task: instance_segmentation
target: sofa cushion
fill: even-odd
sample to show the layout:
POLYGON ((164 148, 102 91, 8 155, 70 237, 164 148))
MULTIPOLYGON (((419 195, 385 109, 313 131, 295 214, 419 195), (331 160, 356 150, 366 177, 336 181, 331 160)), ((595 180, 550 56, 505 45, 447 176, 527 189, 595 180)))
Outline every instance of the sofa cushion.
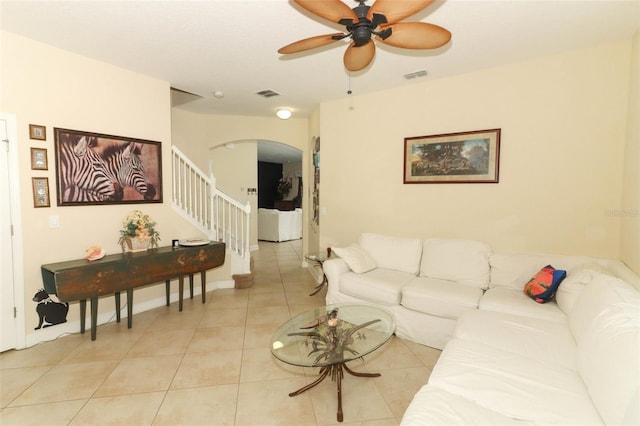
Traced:
POLYGON ((420 277, 414 279, 402 288, 402 295, 401 304, 406 308, 417 311, 440 317, 456 319, 460 314, 469 310, 476 310, 478 306, 478 302, 482 294, 482 290, 476 287, 434 278, 420 277))
POLYGON ((551 265, 548 265, 543 268, 524 285, 524 293, 538 303, 546 303, 554 298, 557 288, 566 276, 566 271, 554 269, 551 265))
POLYGON ((551 321, 540 319, 534 319, 524 316, 484 310, 477 310, 464 313, 458 318, 454 337, 485 344, 492 347, 534 359, 545 364, 551 364, 570 369, 576 370, 576 343, 567 324, 560 324, 556 321, 551 321))
POLYGON ((595 407, 580 376, 577 371, 525 357, 480 343, 462 339, 452 339, 443 351, 429 378, 429 384, 445 391, 467 398, 484 407, 510 417, 545 424, 577 425, 602 424, 602 420, 595 407))
POLYGON ((608 306, 622 302, 630 302, 638 299, 638 292, 625 282, 615 277, 595 272, 592 281, 584 290, 576 302, 568 317, 571 330, 578 345, 584 336, 592 326, 594 319, 608 306))
POLYGON ((358 244, 353 244, 344 248, 332 247, 332 251, 338 256, 344 260, 352 271, 356 273, 362 273, 367 272, 377 267, 375 262, 358 244))
POLYGON ((425 385, 415 394, 412 401, 403 416, 400 424, 408 426, 425 425, 524 425, 527 423, 509 417, 481 406, 470 400, 450 393, 433 386, 425 385))
POLYGON ((459 239, 446 239, 432 238, 424 241, 422 253, 422 260, 420 270, 420 276, 447 280, 484 289, 488 287, 490 273, 489 258, 491 251, 490 247, 482 242, 459 239))
POLYGON ((523 293, 521 287, 517 289, 504 287, 495 287, 487 290, 481 298, 479 304, 479 309, 500 312, 546 320, 565 323, 567 322, 567 317, 558 307, 554 301, 544 304, 538 304, 523 293))
POLYGON ((420 261, 422 254, 422 240, 414 238, 402 238, 370 233, 362 233, 359 239, 359 244, 371 257, 375 262, 379 268, 384 268, 416 275, 419 269, 420 261))
POLYGON ((340 292, 367 301, 377 303, 383 305, 400 305, 402 287, 416 277, 412 275, 404 272, 381 268, 377 268, 364 274, 357 274, 350 271, 340 276, 339 287, 340 292))
POLYGON ((578 347, 578 369, 601 416, 606 424, 633 424, 625 422, 640 419, 637 397, 640 387, 640 299, 630 303, 626 302, 617 303, 606 308, 594 319, 590 327, 584 333, 578 347))
POLYGON ((609 275, 613 275, 607 269, 600 265, 592 262, 581 265, 569 271, 567 276, 558 288, 556 292, 555 300, 562 311, 568 315, 574 306, 575 302, 582 293, 586 286, 593 281, 594 273, 598 272, 609 275))

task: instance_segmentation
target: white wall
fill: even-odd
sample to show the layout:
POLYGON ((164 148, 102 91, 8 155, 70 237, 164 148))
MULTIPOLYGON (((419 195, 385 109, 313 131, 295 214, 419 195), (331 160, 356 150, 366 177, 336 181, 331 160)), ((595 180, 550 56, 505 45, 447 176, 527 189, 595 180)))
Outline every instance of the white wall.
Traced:
MULTIPOLYGON (((453 77, 408 85, 403 88, 327 102, 321 105, 322 176, 321 181, 321 206, 326 208, 327 216, 321 216, 320 246, 344 245, 356 240, 361 232, 376 232, 402 236, 439 236, 477 239, 487 242, 497 251, 525 251, 580 254, 620 258, 621 218, 606 213, 621 204, 630 68, 630 42, 620 42, 453 77), (488 129, 502 128, 499 184, 456 184, 404 185, 402 180, 404 137, 488 129)), ((631 160, 633 169, 638 169, 638 158, 631 160)))
POLYGON ((627 138, 625 152, 623 183, 623 196, 619 211, 622 223, 621 236, 621 259, 634 270, 640 274, 640 135, 640 30, 634 36, 631 50, 632 62, 630 76, 629 105, 627 119, 627 138))
MULTIPOLYGON (((101 245, 109 253, 118 253, 121 249, 117 243, 123 220, 130 211, 137 208, 141 209, 155 220, 162 239, 161 244, 170 244, 171 238, 186 238, 194 230, 174 213, 171 207, 171 171, 170 152, 171 142, 170 89, 168 83, 77 55, 6 32, 2 32, 1 51, 2 66, 0 111, 16 114, 18 131, 21 204, 23 217, 24 293, 25 305, 16 308, 25 310, 27 342, 34 342, 65 330, 65 324, 33 332, 38 320, 32 296, 43 285, 40 270, 42 264, 81 258, 89 246, 101 245), (162 142, 164 204, 77 206, 57 207, 53 127, 66 128, 162 142), (51 208, 33 208, 31 177, 48 177, 51 196, 51 208), (46 148, 48 153, 49 167, 47 171, 30 170, 30 147, 46 148), (29 139, 28 124, 46 125, 47 141, 38 141, 29 139), (49 228, 49 219, 51 215, 59 217, 60 228, 49 228)), ((164 297, 164 286, 153 286, 135 291, 136 307, 155 298, 164 297)), ((100 313, 113 313, 113 297, 100 299, 100 313)), ((77 304, 73 303, 68 314, 69 327, 79 318, 77 304)))
MULTIPOLYGON (((257 140, 266 140, 286 144, 302 151, 302 162, 303 182, 309 182, 307 145, 309 128, 309 120, 300 118, 292 118, 288 120, 281 120, 275 117, 262 117, 204 114, 197 114, 178 108, 172 108, 172 125, 173 143, 204 171, 209 171, 209 164, 213 166, 213 173, 223 189, 228 190, 234 194, 238 194, 239 200, 248 200, 252 206, 252 211, 257 211, 257 197, 243 194, 241 188, 257 187, 257 140), (233 144, 235 148, 230 150, 223 147, 227 144, 233 144)), ((257 216, 253 214, 251 228, 251 246, 257 245, 257 216)), ((307 215, 303 215, 303 250, 307 253, 306 231, 308 224, 307 215)), ((303 210, 308 210, 309 197, 305 196, 303 200, 303 210)))

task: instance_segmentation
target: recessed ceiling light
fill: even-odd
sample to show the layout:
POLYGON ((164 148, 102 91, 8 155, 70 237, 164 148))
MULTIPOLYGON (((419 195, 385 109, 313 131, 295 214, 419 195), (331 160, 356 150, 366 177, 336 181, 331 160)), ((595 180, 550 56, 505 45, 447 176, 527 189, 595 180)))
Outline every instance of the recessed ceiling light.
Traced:
POLYGON ((291 110, 285 108, 281 108, 276 111, 276 115, 279 116, 277 117, 284 120, 289 119, 292 115, 292 114, 291 110))

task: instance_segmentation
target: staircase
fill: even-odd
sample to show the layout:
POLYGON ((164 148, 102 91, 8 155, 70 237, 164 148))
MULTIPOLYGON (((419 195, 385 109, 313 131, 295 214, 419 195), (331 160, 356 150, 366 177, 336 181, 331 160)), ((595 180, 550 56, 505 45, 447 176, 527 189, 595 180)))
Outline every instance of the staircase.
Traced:
POLYGON ((209 240, 224 242, 231 265, 231 272, 235 275, 241 275, 250 274, 250 218, 251 208, 249 203, 243 204, 221 191, 216 185, 216 181, 213 175, 208 176, 184 155, 177 147, 172 146, 172 166, 173 174, 172 178, 173 192, 172 204, 175 211, 206 235, 209 240))

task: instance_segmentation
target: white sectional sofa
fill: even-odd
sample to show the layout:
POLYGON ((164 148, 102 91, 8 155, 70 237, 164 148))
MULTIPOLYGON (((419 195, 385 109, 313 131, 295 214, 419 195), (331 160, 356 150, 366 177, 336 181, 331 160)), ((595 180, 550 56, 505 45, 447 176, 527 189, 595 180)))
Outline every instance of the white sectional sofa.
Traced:
POLYGON ((400 238, 374 234, 362 234, 357 244, 344 248, 332 248, 341 257, 324 262, 324 271, 328 279, 327 303, 367 302, 386 306, 396 317, 398 336, 444 350, 424 387, 416 394, 402 421, 402 425, 479 424, 640 424, 640 278, 619 261, 576 256, 493 253, 485 243, 456 239, 425 239, 400 238), (524 284, 548 264, 567 271, 567 276, 558 288, 555 299, 542 305, 523 293, 524 284))

